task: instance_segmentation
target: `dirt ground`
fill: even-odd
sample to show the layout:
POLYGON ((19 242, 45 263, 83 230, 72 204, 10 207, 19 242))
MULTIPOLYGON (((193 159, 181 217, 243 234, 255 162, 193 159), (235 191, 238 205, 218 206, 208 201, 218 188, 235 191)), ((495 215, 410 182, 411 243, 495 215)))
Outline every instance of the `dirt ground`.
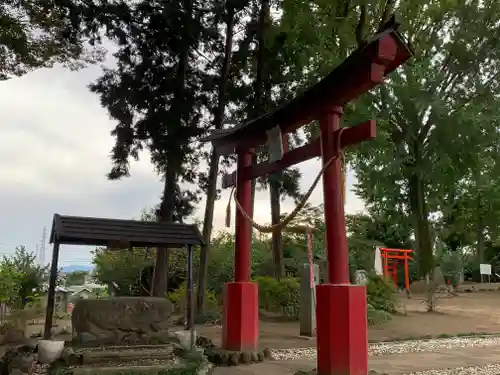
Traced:
MULTIPOLYGON (((421 338, 430 337, 461 335, 487 333, 500 333, 500 292, 485 292, 465 293, 458 296, 439 299, 436 313, 426 313, 426 306, 423 302, 424 296, 415 296, 411 299, 401 298, 402 311, 406 310, 406 314, 396 315, 391 321, 369 328, 369 338, 371 342, 421 338)), ((268 322, 260 321, 260 345, 275 348, 287 348, 315 346, 315 339, 299 338, 299 324, 295 322, 268 322)), ((220 343, 221 331, 220 327, 212 327, 204 326, 198 328, 199 334, 209 337, 216 343, 220 343)))
MULTIPOLYGON (((391 321, 371 327, 369 331, 369 340, 372 342, 432 337, 487 333, 500 333, 500 291, 462 293, 456 297, 439 298, 436 313, 427 313, 423 296, 415 296, 409 300, 402 296, 399 301, 401 314, 393 316, 391 321)), ((315 340, 299 337, 299 322, 283 322, 261 321, 259 325, 260 329, 260 341, 261 345, 273 348, 286 348, 315 346, 315 340)), ((221 331, 220 326, 198 326, 197 330, 199 334, 211 338, 216 344, 220 343, 221 331)), ((71 321, 60 320, 56 322, 57 326, 53 328, 56 337, 71 340, 71 321)), ((28 326, 28 334, 34 334, 43 332, 43 322, 40 324, 28 326)))

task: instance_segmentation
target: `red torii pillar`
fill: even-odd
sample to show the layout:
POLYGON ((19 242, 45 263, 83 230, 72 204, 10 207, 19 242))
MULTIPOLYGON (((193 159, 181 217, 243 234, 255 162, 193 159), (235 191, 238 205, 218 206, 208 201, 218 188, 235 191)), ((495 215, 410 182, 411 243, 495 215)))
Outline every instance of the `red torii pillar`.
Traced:
MULTIPOLYGON (((236 198, 244 212, 251 213, 251 181, 260 176, 274 173, 314 157, 322 157, 323 166, 333 158, 337 157, 343 148, 375 137, 375 122, 371 120, 360 125, 340 130, 340 124, 344 104, 384 81, 384 77, 409 58, 412 52, 395 28, 388 28, 367 41, 363 47, 358 49, 330 74, 309 90, 278 109, 257 119, 229 130, 220 131, 204 139, 211 141, 221 154, 238 154, 237 172, 224 177, 223 187, 236 186, 236 198), (291 132, 314 120, 320 121, 320 137, 306 145, 286 152, 278 162, 251 164, 253 148, 265 143, 268 130, 279 125, 282 135, 291 132)), ((365 287, 350 285, 349 280, 348 255, 344 209, 342 197, 341 160, 337 158, 325 169, 323 177, 324 201, 329 278, 328 283, 317 286, 317 358, 319 375, 363 375, 368 374, 366 298, 365 287)), ((258 345, 258 286, 250 281, 251 224, 238 208, 236 213, 235 264, 234 282, 226 283, 224 293, 223 330, 222 346, 229 350, 255 350, 258 345)))

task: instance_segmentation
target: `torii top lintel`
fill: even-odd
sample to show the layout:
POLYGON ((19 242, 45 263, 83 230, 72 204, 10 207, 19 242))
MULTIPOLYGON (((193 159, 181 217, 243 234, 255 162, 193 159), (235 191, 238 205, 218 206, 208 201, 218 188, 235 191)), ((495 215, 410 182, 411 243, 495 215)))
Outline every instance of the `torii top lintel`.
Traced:
POLYGON ((412 55, 411 49, 402 36, 393 26, 369 38, 364 45, 356 50, 339 66, 317 84, 275 110, 260 117, 226 130, 216 131, 201 141, 212 142, 213 146, 222 154, 233 154, 238 149, 252 148, 265 143, 267 139, 267 131, 279 125, 282 133, 286 134, 316 119, 319 114, 337 105, 342 105, 356 98, 363 93, 384 82, 384 78, 412 55))

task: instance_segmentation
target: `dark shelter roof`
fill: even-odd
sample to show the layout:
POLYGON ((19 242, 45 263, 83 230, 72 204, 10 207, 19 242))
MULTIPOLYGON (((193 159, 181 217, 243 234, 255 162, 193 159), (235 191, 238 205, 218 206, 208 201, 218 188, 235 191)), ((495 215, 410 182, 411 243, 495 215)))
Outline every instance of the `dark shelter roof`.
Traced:
POLYGON ((201 235, 196 225, 162 222, 150 222, 131 220, 88 217, 65 216, 54 214, 50 239, 50 243, 57 242, 61 244, 80 245, 111 246, 118 244, 125 244, 132 247, 163 247, 176 248, 191 245, 200 245, 204 243, 201 235))
MULTIPOLYGON (((367 40, 365 44, 356 50, 343 62, 328 75, 312 87, 276 109, 250 121, 237 125, 230 129, 218 130, 206 137, 201 141, 210 142, 223 154, 234 153, 237 146, 243 144, 253 147, 266 140, 265 136, 267 131, 278 125, 283 133, 289 132, 315 119, 314 117, 322 109, 336 105, 343 105, 347 101, 372 87, 361 87, 357 82, 360 72, 369 72, 373 63, 384 64, 384 76, 395 70, 401 63, 409 58, 414 52, 404 38, 397 30, 398 24, 393 23, 382 31, 367 40), (382 61, 387 57, 379 55, 380 43, 386 43, 389 38, 398 46, 394 56, 390 56, 389 61, 382 61)), ((375 81, 371 86, 376 86, 375 81)))

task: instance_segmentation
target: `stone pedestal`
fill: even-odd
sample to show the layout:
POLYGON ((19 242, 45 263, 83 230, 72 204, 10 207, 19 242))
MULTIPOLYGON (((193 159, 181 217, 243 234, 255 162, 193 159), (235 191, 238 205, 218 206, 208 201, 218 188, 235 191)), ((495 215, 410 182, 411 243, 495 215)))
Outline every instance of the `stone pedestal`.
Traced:
POLYGON ((300 335, 303 336, 312 337, 316 335, 316 291, 315 287, 319 279, 319 267, 316 263, 312 265, 313 285, 311 289, 311 280, 310 265, 307 263, 303 265, 303 269, 301 274, 300 297, 300 335))

